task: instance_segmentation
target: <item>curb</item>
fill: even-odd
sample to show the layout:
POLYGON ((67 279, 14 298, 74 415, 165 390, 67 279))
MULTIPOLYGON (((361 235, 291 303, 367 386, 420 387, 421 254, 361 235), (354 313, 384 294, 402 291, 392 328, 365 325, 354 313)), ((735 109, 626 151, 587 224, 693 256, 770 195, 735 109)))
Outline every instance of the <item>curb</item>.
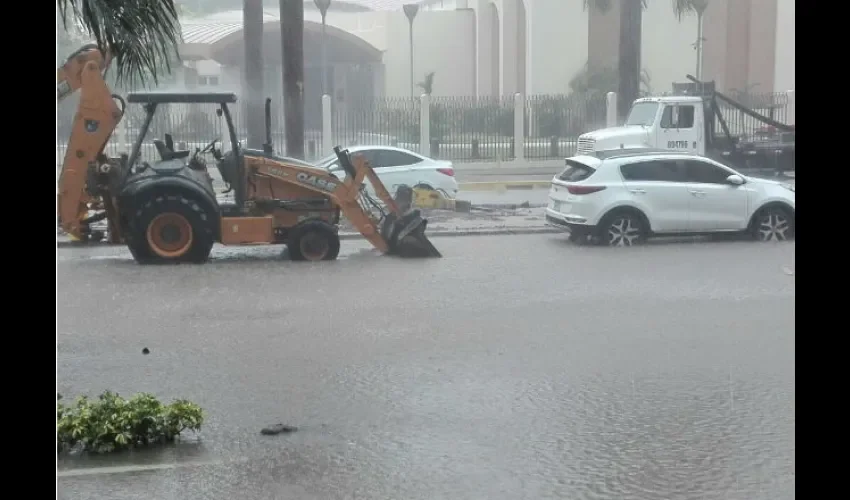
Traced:
POLYGON ((488 191, 511 190, 543 188, 549 188, 551 184, 551 180, 540 181, 536 180, 533 181, 503 181, 481 182, 476 182, 458 183, 458 191, 488 191))
MULTIPOLYGON (((485 236, 504 235, 516 235, 545 234, 564 233, 562 229, 541 226, 537 227, 509 227, 489 229, 447 230, 439 230, 427 232, 428 238, 437 237, 485 236)), ((57 249, 78 248, 123 247, 123 244, 109 244, 104 242, 83 244, 78 242, 65 240, 66 241, 57 241, 57 249)), ((340 233, 339 237, 341 241, 361 239, 365 239, 360 233, 340 233)))
POLYGON ((545 203, 530 203, 524 202, 522 203, 489 203, 475 204, 471 206, 471 210, 511 210, 526 209, 545 208, 549 205, 545 203))

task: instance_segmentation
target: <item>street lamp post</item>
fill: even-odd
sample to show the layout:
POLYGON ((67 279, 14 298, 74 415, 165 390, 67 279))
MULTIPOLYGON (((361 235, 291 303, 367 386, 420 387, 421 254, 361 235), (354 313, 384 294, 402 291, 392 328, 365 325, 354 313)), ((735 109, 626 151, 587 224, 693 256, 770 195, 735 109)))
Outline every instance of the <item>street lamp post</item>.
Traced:
POLYGON ((410 84, 411 96, 415 96, 414 69, 414 55, 413 32, 413 23, 419 9, 419 4, 403 4, 403 10, 409 21, 409 40, 410 62, 410 84))
POLYGON ((696 11, 697 17, 697 39, 695 43, 696 55, 696 79, 702 81, 703 64, 704 34, 704 14, 709 2, 706 0, 692 0, 691 3, 692 8, 696 11))
POLYGON ((332 0, 314 0, 314 4, 320 12, 321 16, 322 31, 321 52, 322 89, 323 95, 328 93, 329 86, 327 82, 328 78, 327 61, 327 48, 326 25, 326 16, 332 0))

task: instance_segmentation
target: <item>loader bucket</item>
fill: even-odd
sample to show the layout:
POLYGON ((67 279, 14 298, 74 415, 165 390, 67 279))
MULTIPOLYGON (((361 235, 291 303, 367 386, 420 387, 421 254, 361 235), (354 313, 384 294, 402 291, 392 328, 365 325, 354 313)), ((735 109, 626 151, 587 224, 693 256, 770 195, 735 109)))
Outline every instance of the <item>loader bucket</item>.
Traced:
POLYGON ((405 258, 417 258, 442 257, 441 253, 432 244, 425 234, 425 230, 427 226, 427 220, 422 218, 419 210, 410 208, 413 197, 413 190, 407 186, 400 186, 396 192, 395 201, 401 214, 388 214, 384 220, 381 229, 381 235, 388 244, 388 254, 395 255, 405 258))

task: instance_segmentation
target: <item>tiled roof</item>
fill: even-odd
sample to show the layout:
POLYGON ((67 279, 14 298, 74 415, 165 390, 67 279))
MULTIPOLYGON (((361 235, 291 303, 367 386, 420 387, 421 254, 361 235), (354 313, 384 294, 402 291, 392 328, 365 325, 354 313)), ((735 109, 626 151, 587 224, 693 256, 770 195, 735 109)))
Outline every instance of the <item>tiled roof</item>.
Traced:
POLYGON ((183 42, 187 44, 212 44, 231 34, 238 32, 242 30, 242 22, 234 23, 183 23, 182 28, 183 42))
MULTIPOLYGON (((243 14, 241 10, 233 10, 220 12, 197 18, 189 18, 181 21, 184 44, 212 44, 231 34, 238 32, 242 29, 243 14)), ((331 12, 334 4, 344 3, 361 7, 374 11, 390 11, 401 10, 403 5, 409 3, 427 3, 434 0, 332 0, 331 12)), ((280 19, 279 9, 269 8, 264 10, 264 22, 272 22, 280 19)), ((307 0, 305 4, 313 5, 313 0, 307 0)))

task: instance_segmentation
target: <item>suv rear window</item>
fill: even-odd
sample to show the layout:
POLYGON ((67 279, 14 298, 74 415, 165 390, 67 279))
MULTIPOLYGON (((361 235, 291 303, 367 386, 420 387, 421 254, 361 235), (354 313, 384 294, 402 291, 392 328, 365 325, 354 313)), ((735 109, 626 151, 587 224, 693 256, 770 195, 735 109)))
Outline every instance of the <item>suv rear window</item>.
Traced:
POLYGON ((625 181, 655 181, 680 182, 684 180, 684 173, 681 161, 673 160, 648 160, 622 165, 620 169, 622 176, 625 181))
POLYGON ((558 179, 562 181, 571 182, 575 182, 585 180, 595 173, 595 169, 579 162, 572 160, 566 160, 567 168, 559 174, 558 179))

